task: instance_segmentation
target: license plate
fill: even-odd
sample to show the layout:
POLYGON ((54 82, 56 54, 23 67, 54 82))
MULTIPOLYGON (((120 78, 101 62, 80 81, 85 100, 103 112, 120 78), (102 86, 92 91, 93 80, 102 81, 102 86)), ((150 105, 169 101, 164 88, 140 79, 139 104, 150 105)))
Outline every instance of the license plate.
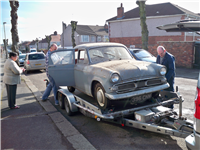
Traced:
POLYGON ((35 66, 42 65, 40 64, 35 64, 35 66))
POLYGON ((143 103, 142 102, 146 101, 146 100, 151 98, 151 94, 145 94, 143 95, 142 95, 134 97, 131 98, 130 103, 132 105, 139 103, 143 103))

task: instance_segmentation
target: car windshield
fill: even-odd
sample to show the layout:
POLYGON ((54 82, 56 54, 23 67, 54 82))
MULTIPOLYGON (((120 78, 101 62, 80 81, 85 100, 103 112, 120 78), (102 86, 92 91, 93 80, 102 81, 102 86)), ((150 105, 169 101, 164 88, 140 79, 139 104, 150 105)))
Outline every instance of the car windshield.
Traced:
POLYGON ((25 56, 27 55, 19 55, 19 59, 25 59, 25 56))
POLYGON ((31 52, 36 52, 36 50, 31 50, 31 52))
POLYGON ((92 64, 93 63, 108 61, 115 60, 119 60, 132 59, 131 55, 128 52, 124 47, 97 47, 99 48, 94 48, 89 50, 89 56, 91 60, 92 64))
POLYGON ((43 54, 31 54, 33 55, 29 55, 29 60, 31 60, 44 59, 45 58, 43 54))
POLYGON ((148 52, 145 50, 133 50, 133 53, 139 58, 145 58, 152 57, 152 55, 148 52))

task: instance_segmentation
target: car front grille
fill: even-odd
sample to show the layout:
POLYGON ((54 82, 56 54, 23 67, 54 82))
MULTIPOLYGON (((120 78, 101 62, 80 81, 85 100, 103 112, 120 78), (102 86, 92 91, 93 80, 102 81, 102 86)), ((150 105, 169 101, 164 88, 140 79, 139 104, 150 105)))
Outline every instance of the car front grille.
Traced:
POLYGON ((148 88, 154 86, 158 85, 162 85, 163 84, 162 79, 158 78, 160 79, 153 79, 143 80, 130 82, 114 85, 118 87, 118 91, 117 89, 116 93, 125 93, 133 91, 135 91, 148 88))

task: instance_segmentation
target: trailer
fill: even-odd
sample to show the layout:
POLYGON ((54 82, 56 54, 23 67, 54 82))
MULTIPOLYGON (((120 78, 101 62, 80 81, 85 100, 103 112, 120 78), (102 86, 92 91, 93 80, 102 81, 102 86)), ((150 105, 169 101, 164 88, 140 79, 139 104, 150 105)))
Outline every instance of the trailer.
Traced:
POLYGON ((160 91, 159 96, 157 99, 152 98, 145 103, 137 106, 123 109, 115 109, 114 107, 106 110, 102 110, 95 105, 68 91, 68 88, 65 86, 60 86, 60 87, 57 93, 57 97, 61 108, 66 110, 68 116, 74 115, 75 112, 80 111, 84 115, 95 119, 98 121, 105 121, 114 123, 119 124, 123 127, 124 126, 132 127, 144 130, 163 134, 167 135, 180 137, 185 138, 193 133, 193 122, 182 116, 182 102, 184 101, 177 88, 177 92, 160 91), (179 114, 168 107, 173 104, 179 104, 179 114))

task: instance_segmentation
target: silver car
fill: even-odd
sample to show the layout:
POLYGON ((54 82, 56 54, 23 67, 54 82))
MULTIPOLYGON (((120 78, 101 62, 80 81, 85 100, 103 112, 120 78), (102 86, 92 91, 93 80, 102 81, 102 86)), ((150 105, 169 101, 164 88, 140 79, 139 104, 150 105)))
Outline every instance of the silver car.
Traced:
POLYGON ((26 73, 28 73, 28 71, 33 70, 39 70, 46 69, 45 64, 45 57, 44 53, 40 52, 35 52, 37 53, 28 53, 26 56, 24 63, 24 68, 26 69, 26 73))
POLYGON ((159 65, 159 64, 142 61, 138 61, 133 58, 126 46, 116 43, 91 43, 77 46, 73 49, 53 51, 49 56, 49 66, 48 70, 50 75, 54 78, 57 86, 68 86, 69 91, 73 92, 76 89, 86 94, 95 98, 100 109, 105 109, 107 108, 116 101, 125 101, 133 105, 140 103, 142 103, 150 98, 158 96, 159 91, 165 89, 169 87, 165 77, 166 70, 165 66, 159 65))
POLYGON ((20 66, 24 65, 24 61, 26 57, 26 54, 19 54, 19 66, 20 66))

